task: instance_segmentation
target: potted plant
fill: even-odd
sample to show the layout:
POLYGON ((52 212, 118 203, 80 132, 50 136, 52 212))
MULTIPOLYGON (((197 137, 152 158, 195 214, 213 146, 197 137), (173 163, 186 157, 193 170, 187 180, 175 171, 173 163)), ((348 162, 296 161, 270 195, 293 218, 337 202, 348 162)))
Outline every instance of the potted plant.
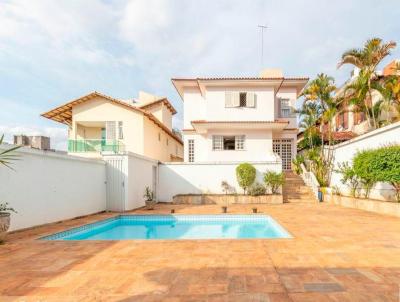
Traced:
POLYGON ((149 210, 153 210, 157 202, 154 199, 154 193, 148 186, 145 188, 145 192, 143 197, 145 198, 146 209, 149 210))
MULTIPOLYGON (((227 181, 222 181, 221 184, 222 191, 227 195, 230 189, 230 186, 227 181)), ((228 201, 227 196, 224 201, 224 205, 221 208, 223 213, 227 213, 227 209, 228 201)))
POLYGON ((10 224, 10 216, 11 212, 17 213, 13 208, 8 206, 8 203, 0 203, 0 242, 2 242, 4 241, 8 231, 10 224))

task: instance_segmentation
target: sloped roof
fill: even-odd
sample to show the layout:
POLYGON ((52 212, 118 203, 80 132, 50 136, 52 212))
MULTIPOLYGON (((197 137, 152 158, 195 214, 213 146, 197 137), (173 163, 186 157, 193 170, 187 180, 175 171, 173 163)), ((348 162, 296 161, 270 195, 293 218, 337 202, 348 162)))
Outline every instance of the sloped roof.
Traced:
POLYGON ((140 108, 145 109, 158 104, 161 103, 162 103, 167 106, 167 108, 171 111, 172 115, 176 114, 177 112, 176 110, 168 100, 168 99, 164 97, 153 101, 142 104, 139 103, 137 107, 140 108))
POLYGON ((72 124, 72 108, 77 105, 88 101, 94 98, 99 97, 103 98, 111 102, 122 106, 134 111, 141 113, 172 137, 180 143, 183 144, 183 141, 152 114, 148 112, 144 109, 139 107, 134 106, 123 101, 95 91, 86 95, 73 100, 51 110, 40 115, 54 121, 68 125, 72 124))

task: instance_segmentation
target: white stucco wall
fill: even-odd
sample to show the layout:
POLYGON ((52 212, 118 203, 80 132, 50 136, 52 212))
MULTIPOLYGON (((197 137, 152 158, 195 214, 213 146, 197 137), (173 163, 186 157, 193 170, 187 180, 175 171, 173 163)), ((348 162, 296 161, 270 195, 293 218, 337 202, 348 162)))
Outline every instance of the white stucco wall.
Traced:
POLYGON ((212 87, 207 90, 204 97, 197 91, 189 90, 184 92, 184 129, 192 129, 191 121, 196 120, 223 121, 239 121, 266 120, 273 121, 275 116, 274 91, 273 87, 254 88, 246 87, 231 87, 227 88, 221 87, 212 87), (239 91, 254 92, 256 96, 255 108, 241 107, 225 108, 225 91, 239 91))
POLYGON ((153 160, 149 158, 135 154, 130 153, 127 157, 128 161, 128 180, 126 184, 127 191, 126 200, 126 210, 131 210, 145 205, 144 197, 143 197, 145 189, 147 186, 157 195, 158 165, 158 161, 153 160), (155 171, 156 175, 153 175, 153 167, 155 167, 155 171), (155 177, 156 182, 153 181, 153 177, 155 177))
MULTIPOLYGON (((10 206, 16 209, 18 213, 12 215, 10 230, 15 230, 58 221, 104 211, 106 206, 105 165, 103 161, 76 157, 54 152, 37 150, 26 148, 21 148, 16 152, 21 158, 12 164, 13 170, 0 166, 0 202, 8 202, 10 206)), ((4 149, 4 144, 0 149, 4 149)))
MULTIPOLYGON (((221 186, 221 181, 227 181, 229 185, 235 189, 238 194, 244 192, 237 183, 236 176, 236 168, 241 162, 229 162, 224 163, 218 162, 209 162, 207 163, 161 163, 159 166, 159 191, 158 200, 162 202, 171 202, 173 197, 178 194, 189 194, 212 193, 223 193, 221 186)), ((257 171, 256 182, 263 183, 263 176, 266 171, 272 171, 281 172, 281 160, 273 162, 251 162, 255 167, 257 171)))
POLYGON ((232 129, 228 129, 226 130, 211 130, 206 134, 194 134, 184 135, 185 154, 184 161, 188 162, 188 139, 194 139, 195 155, 195 162, 220 161, 266 161, 275 160, 275 157, 272 151, 272 130, 254 130, 232 129), (212 139, 213 135, 225 135, 229 136, 240 135, 245 135, 245 150, 220 150, 216 151, 212 150, 212 139))
POLYGON ((117 211, 129 211, 146 205, 143 197, 145 189, 148 186, 153 192, 157 193, 158 171, 158 161, 133 153, 128 153, 124 155, 104 155, 103 158, 107 164, 112 166, 113 179, 108 178, 108 180, 113 187, 109 189, 108 196, 109 200, 108 203, 111 208, 117 211), (115 161, 121 161, 121 164, 115 164, 115 161), (155 175, 153 175, 153 167, 155 167, 155 175), (120 174, 115 173, 117 169, 120 174), (119 200, 121 195, 122 197, 120 202, 119 200))
MULTIPOLYGON (((342 143, 335 146, 334 157, 334 164, 335 170, 338 166, 338 163, 349 162, 350 164, 352 159, 358 151, 369 149, 373 149, 390 144, 400 144, 400 122, 378 129, 357 137, 351 140, 342 143)), ((370 196, 371 198, 384 200, 393 197, 393 192, 392 188, 389 184, 378 183, 372 190, 370 196)), ((339 187, 341 191, 348 193, 349 191, 348 187, 342 184, 341 181, 342 175, 337 172, 333 172, 331 180, 331 186, 335 186, 339 187)))

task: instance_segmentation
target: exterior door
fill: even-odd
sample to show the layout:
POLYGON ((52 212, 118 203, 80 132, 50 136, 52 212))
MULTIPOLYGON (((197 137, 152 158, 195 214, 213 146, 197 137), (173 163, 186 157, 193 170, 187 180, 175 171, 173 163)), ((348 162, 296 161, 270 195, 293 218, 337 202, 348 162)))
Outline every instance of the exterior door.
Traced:
POLYGON ((124 159, 121 155, 121 157, 105 157, 106 165, 106 193, 107 191, 106 201, 107 211, 123 212, 125 209, 125 186, 124 159))
POLYGON ((291 139, 274 139, 273 142, 273 152, 278 154, 281 157, 282 161, 282 170, 287 171, 291 170, 292 154, 292 150, 293 140, 291 139))

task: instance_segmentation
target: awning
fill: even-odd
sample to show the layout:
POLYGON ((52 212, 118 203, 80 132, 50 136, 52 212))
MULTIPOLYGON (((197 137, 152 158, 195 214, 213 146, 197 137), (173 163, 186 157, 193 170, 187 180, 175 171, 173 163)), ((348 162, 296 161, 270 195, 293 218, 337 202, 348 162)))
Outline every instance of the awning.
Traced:
POLYGON ((191 123, 196 132, 201 133, 205 133, 209 130, 213 129, 218 130, 234 129, 263 130, 283 130, 288 126, 289 122, 287 121, 211 121, 200 120, 196 121, 192 121, 191 123))

